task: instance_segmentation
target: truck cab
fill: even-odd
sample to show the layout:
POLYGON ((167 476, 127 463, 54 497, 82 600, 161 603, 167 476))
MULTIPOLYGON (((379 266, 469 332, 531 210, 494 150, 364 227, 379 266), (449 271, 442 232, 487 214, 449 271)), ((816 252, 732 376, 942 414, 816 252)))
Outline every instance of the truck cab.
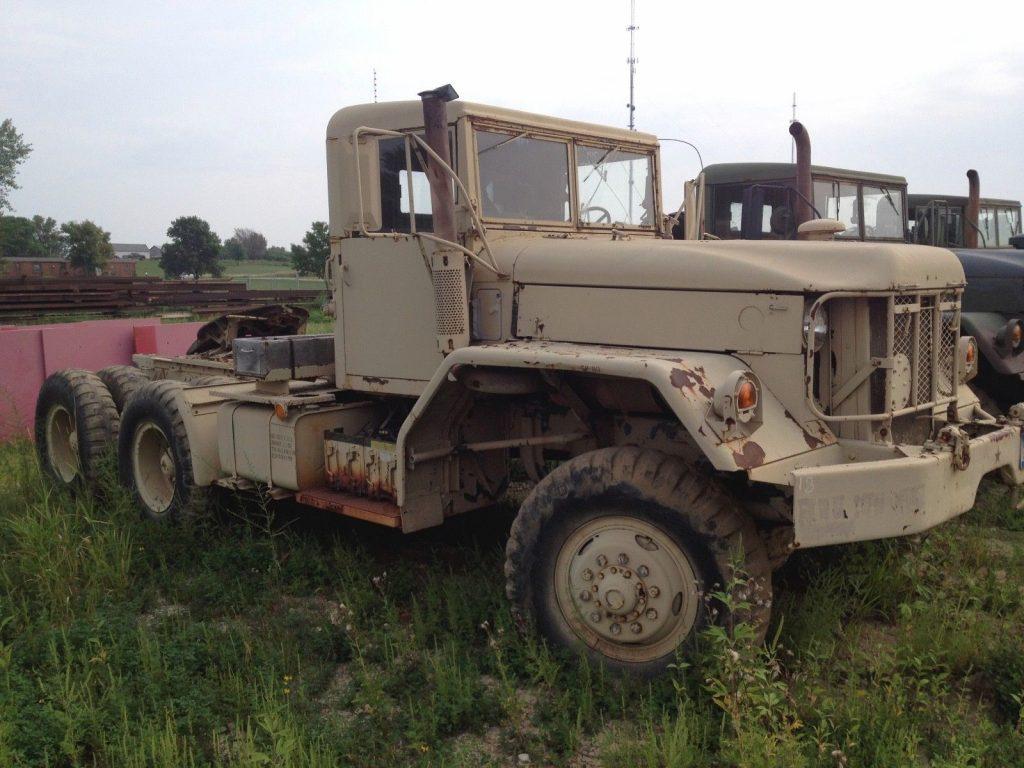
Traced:
MULTIPOLYGON (((750 163, 713 164, 706 167, 693 183, 702 193, 695 197, 697 217, 686 239, 699 239, 709 236, 719 239, 770 240, 793 240, 797 234, 797 204, 799 200, 796 165, 785 163, 750 163)), ((838 220, 844 227, 835 234, 836 239, 866 242, 905 242, 907 180, 900 176, 813 165, 811 169, 813 189, 812 205, 817 218, 838 220)))
MULTIPOLYGON (((954 249, 965 248, 970 225, 966 216, 968 196, 920 194, 915 193, 908 196, 909 226, 913 242, 954 249)), ((977 249, 1012 249, 1011 239, 1021 234, 1021 202, 1013 200, 990 198, 979 198, 978 220, 976 226, 977 249)))

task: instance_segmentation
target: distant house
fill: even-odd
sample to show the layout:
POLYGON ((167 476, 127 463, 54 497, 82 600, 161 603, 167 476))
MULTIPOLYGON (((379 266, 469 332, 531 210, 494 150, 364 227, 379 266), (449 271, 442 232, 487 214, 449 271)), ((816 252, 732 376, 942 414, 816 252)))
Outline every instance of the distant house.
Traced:
MULTIPOLYGON (((52 258, 11 257, 0 262, 0 276, 8 278, 29 277, 61 277, 84 276, 83 270, 71 268, 65 259, 52 258)), ((103 270, 103 275, 121 277, 134 277, 136 273, 136 262, 132 260, 109 260, 103 270)))
POLYGON ((162 255, 162 248, 154 245, 149 250, 149 254, 148 258, 154 260, 159 260, 162 255))
POLYGON ((145 259, 150 257, 150 249, 146 244, 128 243, 111 243, 114 253, 114 258, 119 259, 145 259))

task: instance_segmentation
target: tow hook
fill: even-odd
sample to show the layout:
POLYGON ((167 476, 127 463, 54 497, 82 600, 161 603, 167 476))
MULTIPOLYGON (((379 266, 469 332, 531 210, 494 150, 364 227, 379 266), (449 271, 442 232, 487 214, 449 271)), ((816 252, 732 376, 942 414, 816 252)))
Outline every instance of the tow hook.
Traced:
POLYGON ((949 449, 952 453, 952 462, 955 469, 963 471, 967 469, 970 463, 970 437, 963 429, 954 425, 946 425, 939 432, 933 446, 936 450, 949 449))

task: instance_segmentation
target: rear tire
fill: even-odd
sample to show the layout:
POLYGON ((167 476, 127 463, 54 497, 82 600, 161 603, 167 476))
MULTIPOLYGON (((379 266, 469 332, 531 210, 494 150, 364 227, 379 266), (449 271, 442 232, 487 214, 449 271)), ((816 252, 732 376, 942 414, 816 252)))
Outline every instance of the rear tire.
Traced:
POLYGON ((674 661, 677 650, 690 644, 709 619, 708 596, 731 582, 738 562, 746 576, 734 597, 750 607, 729 617, 718 604, 718 621, 743 621, 752 625, 761 641, 767 630, 771 601, 771 570, 765 547, 753 521, 715 481, 676 458, 653 451, 628 447, 603 449, 581 455, 561 465, 538 484, 523 505, 513 525, 506 552, 507 592, 520 625, 534 625, 552 644, 584 652, 592 661, 631 675, 652 676, 674 661))
POLYGON ((44 382, 40 390, 36 406, 34 432, 39 461, 44 473, 57 484, 73 490, 82 490, 92 485, 98 477, 101 461, 116 442, 119 428, 118 411, 108 390, 96 374, 85 370, 67 369, 52 374, 44 382))
POLYGON ((158 522, 175 522, 194 517, 206 507, 210 489, 195 485, 191 452, 182 417, 178 407, 176 395, 183 385, 178 381, 162 380, 146 384, 131 397, 122 416, 118 447, 118 464, 122 481, 131 491, 138 507, 145 517, 158 522))
POLYGON ((133 366, 123 365, 114 365, 103 369, 97 374, 106 386, 112 397, 118 412, 122 412, 129 397, 136 391, 149 382, 148 378, 143 374, 141 370, 133 366))

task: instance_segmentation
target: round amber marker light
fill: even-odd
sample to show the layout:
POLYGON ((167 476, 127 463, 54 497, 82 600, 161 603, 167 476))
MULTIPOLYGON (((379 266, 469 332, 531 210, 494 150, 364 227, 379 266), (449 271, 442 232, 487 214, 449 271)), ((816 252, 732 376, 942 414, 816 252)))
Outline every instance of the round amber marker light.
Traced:
MULTIPOLYGON (((965 356, 967 364, 973 364, 976 356, 976 345, 973 343, 968 343, 965 356)), ((1019 325, 1018 328, 1019 331, 1019 325)))
POLYGON ((737 405, 739 409, 744 410, 754 407, 757 402, 757 391, 753 382, 749 380, 744 380, 740 385, 737 391, 737 405))
POLYGON ((1019 322, 1015 323, 1011 335, 1012 343, 1014 347, 1019 346, 1024 338, 1024 329, 1019 322))

